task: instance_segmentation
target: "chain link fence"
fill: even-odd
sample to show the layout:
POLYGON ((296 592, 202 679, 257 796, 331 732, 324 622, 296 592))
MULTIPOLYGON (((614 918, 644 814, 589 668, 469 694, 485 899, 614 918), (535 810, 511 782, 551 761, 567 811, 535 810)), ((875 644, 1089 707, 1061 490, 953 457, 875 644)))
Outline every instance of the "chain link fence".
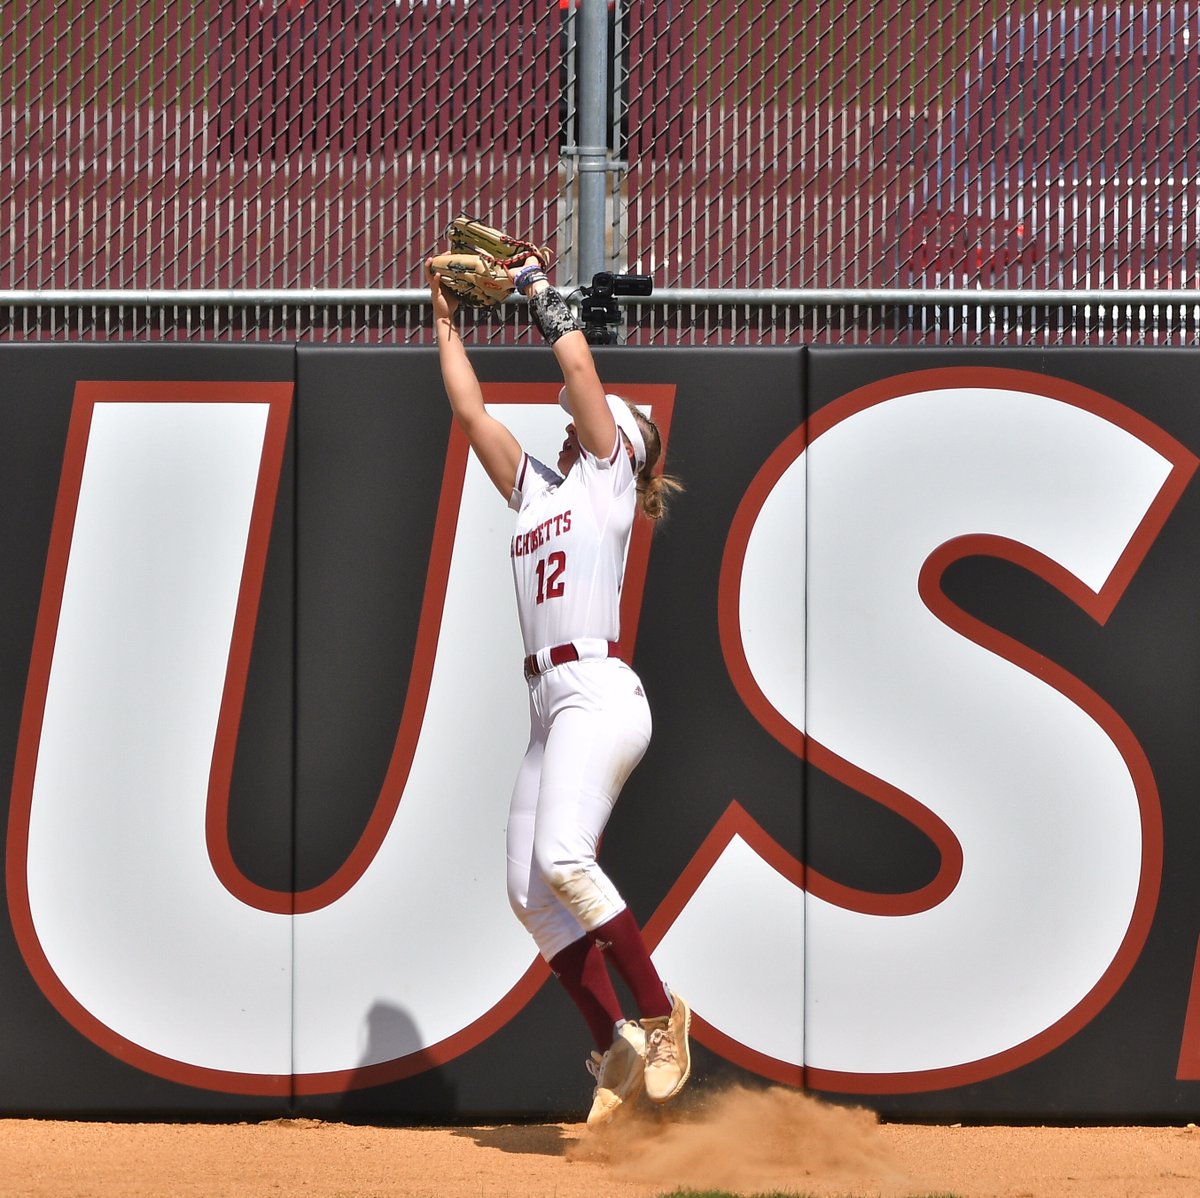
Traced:
MULTIPOLYGON (((981 0, 708 3, 613 1, 609 6, 611 76, 606 253, 612 270, 652 274, 656 295, 625 306, 628 343, 1196 344, 1199 330, 1200 3, 1003 3, 981 0)), ((578 221, 577 0, 217 0, 198 6, 162 1, 8 0, 0 8, 0 336, 6 339, 211 338, 419 342, 429 339, 419 264, 460 210, 553 242, 560 253, 559 281, 571 284, 578 221)), ((477 320, 476 336, 504 343, 529 336, 521 304, 477 320)))

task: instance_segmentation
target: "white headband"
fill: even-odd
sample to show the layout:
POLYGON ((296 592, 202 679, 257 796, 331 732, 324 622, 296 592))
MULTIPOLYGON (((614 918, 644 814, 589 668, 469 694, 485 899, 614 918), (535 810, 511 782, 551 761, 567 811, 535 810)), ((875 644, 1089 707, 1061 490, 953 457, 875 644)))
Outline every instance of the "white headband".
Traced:
MULTIPOLYGON (((626 435, 633 449, 636 463, 634 473, 638 473, 644 467, 646 460, 646 449, 643 435, 631 410, 624 400, 614 394, 606 394, 605 397, 618 429, 626 435)), ((568 401, 567 390, 564 386, 559 393, 559 405, 573 417, 568 401)))

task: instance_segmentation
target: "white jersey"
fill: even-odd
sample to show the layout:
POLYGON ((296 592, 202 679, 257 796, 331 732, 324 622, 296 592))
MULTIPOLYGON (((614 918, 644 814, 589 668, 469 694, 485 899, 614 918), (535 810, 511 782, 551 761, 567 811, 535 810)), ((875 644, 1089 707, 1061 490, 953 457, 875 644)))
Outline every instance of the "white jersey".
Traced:
POLYGON ((636 479, 619 436, 612 457, 600 460, 584 450, 565 478, 525 453, 509 504, 518 513, 511 551, 519 619, 526 654, 587 637, 616 642, 620 635, 619 608, 626 556, 636 508, 636 479))

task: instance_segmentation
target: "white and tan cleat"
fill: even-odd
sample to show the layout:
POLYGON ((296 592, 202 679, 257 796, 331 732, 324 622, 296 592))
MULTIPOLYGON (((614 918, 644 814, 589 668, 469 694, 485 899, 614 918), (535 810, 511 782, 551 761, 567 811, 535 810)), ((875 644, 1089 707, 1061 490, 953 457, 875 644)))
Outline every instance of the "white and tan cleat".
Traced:
POLYGON ((587 1118, 587 1127, 594 1128, 609 1123, 622 1107, 636 1098, 643 1085, 645 1034, 637 1023, 628 1020, 621 1026, 610 1048, 603 1054, 593 1051, 586 1064, 596 1081, 591 1109, 587 1118))
POLYGON ((644 1082, 647 1098, 656 1103, 664 1103, 675 1097, 682 1089, 690 1076, 691 1064, 689 1036, 691 1013, 687 1003, 678 995, 672 994, 672 1010, 670 1015, 641 1019, 640 1024, 645 1034, 645 1061, 644 1082))

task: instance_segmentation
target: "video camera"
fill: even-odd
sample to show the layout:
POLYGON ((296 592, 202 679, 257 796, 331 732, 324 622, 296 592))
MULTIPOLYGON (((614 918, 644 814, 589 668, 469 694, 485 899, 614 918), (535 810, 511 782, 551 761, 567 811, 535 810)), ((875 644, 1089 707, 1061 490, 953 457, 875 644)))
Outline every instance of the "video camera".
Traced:
POLYGON ((582 288, 582 314, 585 336, 589 344, 596 345, 616 344, 617 328, 622 322, 621 307, 615 301, 616 296, 650 296, 653 291, 653 277, 645 274, 614 274, 610 272, 598 272, 593 277, 591 286, 582 288))

